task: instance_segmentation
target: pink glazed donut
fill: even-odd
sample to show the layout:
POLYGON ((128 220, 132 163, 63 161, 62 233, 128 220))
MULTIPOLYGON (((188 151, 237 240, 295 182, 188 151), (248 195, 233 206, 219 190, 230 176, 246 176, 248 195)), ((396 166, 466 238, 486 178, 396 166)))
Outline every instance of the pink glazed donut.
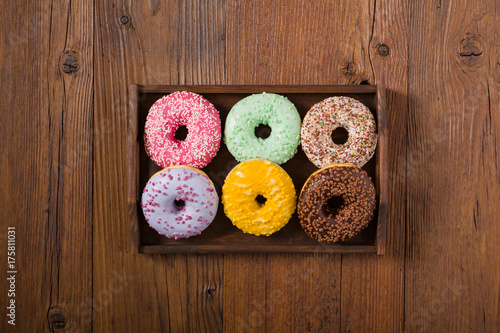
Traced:
POLYGON ((146 153, 158 165, 163 168, 175 165, 187 165, 199 169, 205 167, 217 153, 220 146, 221 136, 221 123, 218 111, 210 102, 201 96, 191 92, 179 91, 163 97, 154 103, 150 109, 146 121, 144 138, 146 153), (183 126, 189 131, 185 140, 180 141, 175 138, 176 130, 183 126))

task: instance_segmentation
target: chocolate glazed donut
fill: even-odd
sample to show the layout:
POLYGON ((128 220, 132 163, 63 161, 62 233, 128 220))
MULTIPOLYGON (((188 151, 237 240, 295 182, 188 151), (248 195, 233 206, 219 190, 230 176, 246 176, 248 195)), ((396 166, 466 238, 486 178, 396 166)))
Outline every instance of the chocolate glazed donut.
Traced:
POLYGON ((373 216, 376 203, 376 197, 375 188, 370 178, 364 170, 351 164, 331 164, 317 171, 308 178, 301 191, 298 202, 297 210, 301 225, 309 236, 319 241, 332 243, 344 241, 354 236, 367 226, 373 216))

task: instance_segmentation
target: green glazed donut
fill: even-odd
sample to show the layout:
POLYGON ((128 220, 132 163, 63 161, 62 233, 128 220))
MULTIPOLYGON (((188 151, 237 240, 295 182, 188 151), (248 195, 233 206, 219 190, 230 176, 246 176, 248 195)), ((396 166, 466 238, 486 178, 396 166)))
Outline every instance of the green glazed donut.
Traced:
POLYGON ((290 102, 286 97, 271 93, 265 93, 251 95, 241 100, 233 106, 227 117, 225 125, 224 141, 227 146, 229 151, 235 158, 239 162, 255 158, 262 158, 278 164, 282 164, 292 158, 295 154, 300 141, 301 121, 299 114, 293 103, 290 102), (271 135, 265 139, 255 136, 255 130, 260 124, 267 125, 271 128, 271 135))

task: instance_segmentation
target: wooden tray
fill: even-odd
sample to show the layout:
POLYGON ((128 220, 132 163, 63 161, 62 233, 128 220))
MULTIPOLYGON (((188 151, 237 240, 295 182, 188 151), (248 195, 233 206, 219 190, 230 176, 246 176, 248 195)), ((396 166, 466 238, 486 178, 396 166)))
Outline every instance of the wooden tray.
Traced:
MULTIPOLYGON (((170 86, 132 85, 131 90, 128 136, 128 178, 128 204, 132 253, 225 253, 238 252, 261 253, 372 253, 384 254, 385 250, 387 203, 387 160, 386 117, 384 103, 384 89, 373 85, 327 86, 170 86), (379 205, 369 226, 354 238, 339 244, 320 243, 308 236, 301 228, 296 211, 286 226, 269 237, 245 234, 233 225, 223 212, 222 204, 220 203, 217 215, 213 222, 201 235, 187 239, 173 240, 157 234, 146 222, 139 204, 144 186, 151 176, 160 169, 145 153, 143 138, 145 121, 149 109, 155 101, 164 95, 180 90, 185 90, 201 94, 213 104, 220 113, 223 130, 227 114, 236 102, 253 93, 270 92, 286 96, 297 108, 302 118, 312 105, 330 96, 341 95, 356 98, 369 107, 376 117, 378 128, 378 143, 374 157, 363 167, 375 183, 379 205)), ((203 169, 214 183, 219 195, 226 175, 237 163, 222 142, 219 152, 209 165, 203 169)), ((308 159, 299 146, 297 154, 282 166, 292 178, 298 194, 306 180, 317 169, 308 159)))

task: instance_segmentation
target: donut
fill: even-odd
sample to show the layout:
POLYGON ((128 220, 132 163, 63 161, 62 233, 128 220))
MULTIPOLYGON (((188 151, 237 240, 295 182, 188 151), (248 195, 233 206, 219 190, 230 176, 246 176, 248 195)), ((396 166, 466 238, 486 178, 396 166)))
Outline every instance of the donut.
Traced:
POLYGON ((161 234, 169 238, 179 239, 198 235, 210 225, 217 213, 219 198, 212 182, 204 172, 188 166, 173 166, 164 169, 153 175, 147 183, 142 194, 141 206, 146 220, 151 227, 161 234))
POLYGON ((219 113, 211 103, 200 95, 191 92, 179 91, 163 97, 154 103, 150 109, 146 121, 144 138, 146 153, 158 165, 163 168, 175 165, 186 165, 201 169, 208 164, 216 154, 220 146, 221 136, 221 124, 219 113), (187 127, 188 135, 184 140, 180 141, 175 138, 176 130, 183 126, 187 127))
POLYGON ((373 115, 365 105, 358 101, 349 97, 340 96, 338 97, 330 97, 314 105, 307 113, 303 120, 301 131, 301 138, 302 148, 309 160, 319 168, 334 163, 347 163, 362 167, 374 154, 377 142, 376 125, 373 115), (348 131, 348 139, 344 144, 340 145, 334 143, 331 137, 333 131, 340 126, 348 131))
POLYGON ((248 159, 259 158, 266 159, 278 164, 282 164, 294 156, 300 143, 300 129, 301 119, 294 105, 286 97, 271 93, 264 93, 258 94, 254 94, 242 99, 233 106, 228 115, 225 124, 225 128, 224 139, 229 151, 238 162, 241 162, 248 159), (263 138, 256 135, 256 128, 260 125, 266 125, 270 127, 271 131, 269 137, 263 138))
POLYGON ((296 196, 294 184, 286 172, 279 165, 263 159, 251 159, 241 163, 232 169, 226 178, 222 190, 222 201, 226 216, 231 220, 233 224, 245 233, 268 236, 279 230, 288 222, 296 208, 296 196))
POLYGON ((302 189, 298 200, 297 209, 300 222, 305 232, 311 237, 322 242, 341 242, 353 237, 366 227, 373 216, 376 203, 376 195, 374 186, 370 178, 365 171, 358 167, 348 164, 333 164, 318 170, 309 177, 302 189))

